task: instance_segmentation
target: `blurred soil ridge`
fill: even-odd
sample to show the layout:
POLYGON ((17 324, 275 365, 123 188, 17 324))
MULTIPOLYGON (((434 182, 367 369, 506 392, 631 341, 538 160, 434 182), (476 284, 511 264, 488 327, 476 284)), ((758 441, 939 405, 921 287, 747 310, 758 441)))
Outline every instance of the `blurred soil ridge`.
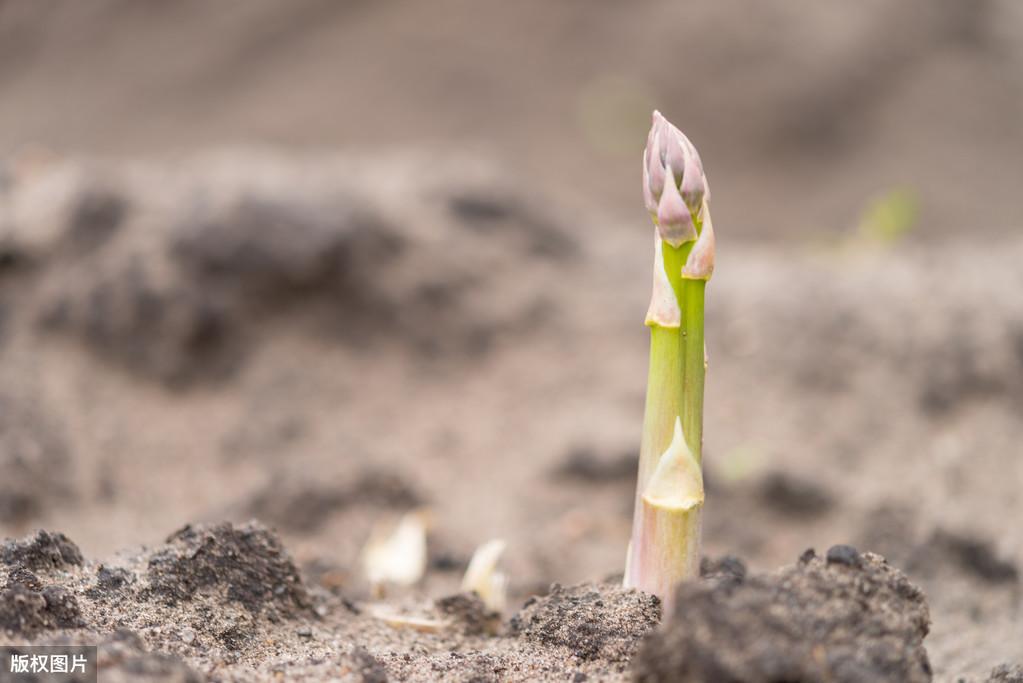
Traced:
POLYGON ((197 0, 144 6, 120 0, 67 3, 7 0, 0 7, 0 90, 8 104, 0 113, 0 154, 34 144, 72 154, 135 156, 176 154, 223 144, 272 144, 294 149, 358 147, 364 150, 422 145, 495 149, 523 176, 580 205, 631 215, 638 201, 635 171, 651 108, 659 108, 687 132, 702 152, 715 190, 715 218, 731 235, 763 240, 785 235, 814 236, 850 228, 869 199, 906 184, 921 201, 921 233, 951 236, 963 231, 1008 234, 1018 229, 1018 159, 1023 157, 1023 80, 1023 11, 1016 0, 883 0, 805 5, 728 0, 645 0, 626 4, 532 0, 484 6, 469 0, 347 2, 254 0, 211 7, 197 0))
POLYGON ((14 395, 0 391, 0 504, 0 523, 13 524, 24 523, 39 516, 46 508, 62 502, 71 492, 71 462, 67 445, 61 427, 29 397, 14 395))
POLYGON ((484 353, 496 335, 526 331, 549 311, 540 283, 546 269, 569 266, 577 252, 575 241, 547 215, 505 186, 479 179, 480 171, 454 162, 442 169, 431 159, 429 172, 418 163, 381 165, 288 161, 278 158, 240 155, 203 159, 171 168, 142 165, 110 167, 63 162, 14 165, 4 190, 0 243, 13 263, 24 263, 36 309, 30 313, 42 328, 69 336, 99 357, 146 377, 173 384, 220 380, 234 372, 267 325, 305 325, 314 333, 354 346, 401 344, 428 356, 484 353), (518 288, 502 282, 514 276, 518 288))

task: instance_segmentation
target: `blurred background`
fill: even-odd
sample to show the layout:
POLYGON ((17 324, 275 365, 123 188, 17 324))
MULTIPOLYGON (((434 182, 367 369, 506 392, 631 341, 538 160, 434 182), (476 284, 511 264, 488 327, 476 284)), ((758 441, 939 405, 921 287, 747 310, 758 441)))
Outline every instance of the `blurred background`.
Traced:
POLYGON ((718 210, 731 235, 770 240, 779 233, 812 236, 854 225, 867 199, 901 186, 920 198, 927 233, 982 229, 1010 231, 1018 214, 1018 161, 1023 153, 1020 128, 1023 69, 1023 10, 1014 0, 867 0, 853 8, 843 3, 669 2, 616 3, 591 1, 491 3, 330 0, 144 3, 102 0, 80 3, 6 1, 0 26, 0 76, 5 104, 0 115, 0 150, 13 151, 35 142, 63 152, 107 155, 173 155, 224 143, 250 143, 311 151, 435 146, 493 153, 540 188, 594 210, 634 218, 636 162, 652 108, 660 108, 695 140, 712 173, 718 210))
POLYGON ((93 558, 161 538, 186 522, 257 517, 277 527, 306 572, 334 590, 364 591, 358 555, 374 523, 414 508, 430 509, 430 567, 423 590, 454 584, 475 545, 505 537, 513 596, 620 571, 627 537, 645 381, 651 230, 639 197, 639 164, 652 109, 659 109, 695 141, 712 185, 720 258, 708 301, 707 550, 739 555, 761 570, 792 561, 805 547, 847 542, 884 553, 928 590, 935 627, 927 645, 938 674, 969 674, 1023 656, 1019 584, 1023 417, 1023 210, 1023 5, 1015 0, 863 0, 858 3, 731 0, 687 2, 322 0, 197 2, 0 0, 0 535, 15 536, 40 526, 68 533, 93 558))

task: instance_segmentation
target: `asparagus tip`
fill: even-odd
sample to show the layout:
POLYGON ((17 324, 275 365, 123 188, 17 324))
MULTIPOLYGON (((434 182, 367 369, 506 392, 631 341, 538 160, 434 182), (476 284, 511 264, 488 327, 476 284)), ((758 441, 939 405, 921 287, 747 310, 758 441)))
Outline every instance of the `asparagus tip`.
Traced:
POLYGON ((706 197, 709 193, 702 163, 695 147, 681 131, 665 119, 658 111, 654 111, 644 154, 643 173, 643 195, 645 204, 659 230, 662 239, 674 247, 696 239, 698 235, 696 223, 706 197))

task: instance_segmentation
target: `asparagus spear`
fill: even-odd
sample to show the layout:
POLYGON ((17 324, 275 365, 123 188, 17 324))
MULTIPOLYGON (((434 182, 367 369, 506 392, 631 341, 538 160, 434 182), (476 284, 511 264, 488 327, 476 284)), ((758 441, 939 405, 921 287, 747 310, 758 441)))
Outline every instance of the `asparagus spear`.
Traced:
POLYGON ((702 512, 704 498, 701 468, 704 378, 706 367, 704 340, 704 292, 714 266, 715 242, 709 207, 710 194, 699 154, 686 136, 655 110, 643 158, 643 196, 655 226, 655 255, 652 297, 645 322, 651 329, 650 361, 632 536, 627 555, 625 585, 657 594, 669 608, 677 582, 698 576, 702 512))

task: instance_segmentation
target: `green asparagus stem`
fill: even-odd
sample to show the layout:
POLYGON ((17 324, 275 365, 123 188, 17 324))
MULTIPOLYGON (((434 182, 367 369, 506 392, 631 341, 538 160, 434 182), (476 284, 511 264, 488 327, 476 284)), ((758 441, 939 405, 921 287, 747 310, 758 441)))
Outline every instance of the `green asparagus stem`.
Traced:
MULTIPOLYGON (((681 325, 673 319, 666 319, 650 313, 647 322, 651 332, 650 358, 640 459, 640 488, 647 481, 658 459, 671 442, 675 419, 683 413, 683 394, 684 360, 681 325)), ((676 248, 664 243, 657 237, 659 244, 655 257, 661 260, 670 290, 668 294, 677 311, 682 309, 678 293, 682 290, 681 268, 692 246, 690 242, 676 248)))
POLYGON ((705 376, 704 317, 705 284, 714 270, 714 237, 709 208, 709 194, 698 153, 685 136, 656 112, 644 155, 643 182, 644 199, 656 226, 653 290, 646 322, 651 329, 650 361, 632 537, 627 555, 625 585, 655 593, 670 607, 676 583, 698 575, 703 496, 701 471, 703 399, 705 376))
POLYGON ((689 447, 697 463, 702 463, 703 403, 705 376, 704 303, 706 280, 686 279, 682 285, 682 295, 683 327, 682 331, 684 351, 682 401, 683 430, 689 447))

